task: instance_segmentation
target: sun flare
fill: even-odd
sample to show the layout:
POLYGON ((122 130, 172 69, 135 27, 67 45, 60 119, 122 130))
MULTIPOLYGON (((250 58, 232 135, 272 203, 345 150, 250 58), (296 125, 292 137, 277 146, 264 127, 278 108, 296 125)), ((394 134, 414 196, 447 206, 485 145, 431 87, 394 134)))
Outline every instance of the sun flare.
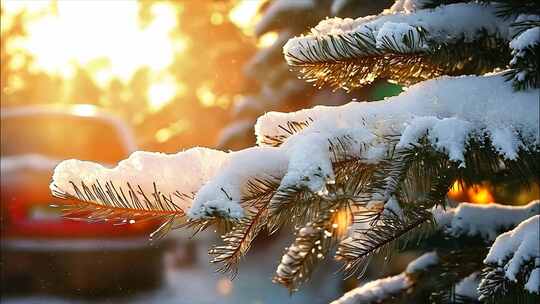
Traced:
MULTIPOLYGON (((77 68, 83 67, 98 86, 106 86, 115 78, 127 83, 137 70, 144 67, 149 69, 151 79, 157 81, 168 73, 167 69, 173 62, 175 54, 185 51, 187 47, 187 39, 183 37, 171 37, 171 32, 177 27, 181 6, 158 2, 150 7, 151 21, 147 24, 142 24, 139 14, 139 1, 20 1, 6 0, 1 3, 7 13, 13 15, 24 9, 31 19, 26 23, 26 36, 6 47, 15 54, 19 50, 29 53, 35 59, 29 68, 60 76, 64 80, 72 79, 77 68)), ((156 98, 149 100, 149 106, 155 109, 158 103, 163 103, 165 99, 156 98)), ((158 84, 158 89, 151 86, 154 91, 164 91, 163 85, 158 84)), ((150 96, 164 95, 149 91, 150 96)))

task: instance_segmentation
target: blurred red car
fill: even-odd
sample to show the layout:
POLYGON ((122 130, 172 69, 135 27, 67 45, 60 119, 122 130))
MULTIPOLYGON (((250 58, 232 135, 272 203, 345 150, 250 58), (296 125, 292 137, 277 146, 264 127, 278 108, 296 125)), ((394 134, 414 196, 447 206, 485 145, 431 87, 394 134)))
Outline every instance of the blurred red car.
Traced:
POLYGON ((148 236, 158 223, 146 222, 117 226, 107 223, 89 223, 64 219, 59 208, 51 208, 51 204, 61 203, 50 194, 49 185, 54 167, 60 160, 72 158, 96 161, 106 165, 112 165, 125 158, 136 149, 133 133, 121 120, 90 105, 69 106, 38 106, 1 109, 1 196, 2 272, 2 289, 20 291, 26 289, 45 291, 90 294, 125 292, 129 288, 146 289, 159 284, 161 277, 161 245, 149 245, 148 236), (133 266, 135 262, 139 276, 133 277, 133 266))

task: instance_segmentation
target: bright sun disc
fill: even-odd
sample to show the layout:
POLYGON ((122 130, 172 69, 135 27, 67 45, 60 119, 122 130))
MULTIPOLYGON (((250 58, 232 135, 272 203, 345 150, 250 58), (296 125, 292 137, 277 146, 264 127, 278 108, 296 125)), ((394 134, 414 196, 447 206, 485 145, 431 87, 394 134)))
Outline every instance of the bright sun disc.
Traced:
POLYGON ((37 67, 51 73, 57 73, 74 64, 87 65, 93 60, 104 59, 112 75, 119 77, 123 80, 128 80, 136 70, 142 66, 146 66, 154 70, 162 70, 172 63, 175 46, 169 35, 170 31, 177 26, 176 14, 174 6, 163 4, 156 4, 152 9, 153 16, 157 17, 146 27, 142 28, 139 23, 138 10, 138 3, 134 1, 114 1, 110 2, 78 1, 58 1, 54 12, 27 24, 28 37, 20 42, 19 47, 29 51, 36 59, 37 67))

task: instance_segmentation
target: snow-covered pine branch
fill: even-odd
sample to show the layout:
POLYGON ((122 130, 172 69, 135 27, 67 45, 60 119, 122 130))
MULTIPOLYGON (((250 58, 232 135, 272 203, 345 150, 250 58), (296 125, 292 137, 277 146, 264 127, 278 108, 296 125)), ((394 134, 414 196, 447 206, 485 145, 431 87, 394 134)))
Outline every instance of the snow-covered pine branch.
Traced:
MULTIPOLYGON (((486 76, 446 77, 425 82, 415 86, 398 96, 380 102, 364 103, 352 103, 338 107, 317 107, 292 113, 268 113, 259 118, 256 128, 259 147, 228 153, 198 148, 172 155, 137 152, 113 169, 108 169, 96 164, 73 160, 63 162, 56 168, 51 186, 66 194, 77 195, 74 184, 81 190, 83 184, 92 189, 96 182, 107 183, 122 187, 130 184, 146 193, 154 193, 154 185, 162 196, 174 198, 173 193, 196 194, 193 204, 184 200, 176 205, 177 209, 188 210, 192 218, 204 217, 215 212, 222 212, 226 216, 238 218, 242 217, 242 189, 249 179, 271 177, 281 179, 280 188, 295 187, 306 188, 315 193, 325 191, 326 185, 334 181, 330 144, 332 140, 347 137, 347 156, 360 158, 367 163, 376 163, 382 160, 391 149, 411 147, 420 144, 420 139, 426 137, 431 146, 462 167, 467 167, 466 154, 470 149, 468 143, 472 140, 486 143, 503 159, 509 161, 520 161, 520 155, 538 155, 540 139, 537 129, 539 106, 537 101, 538 89, 514 93, 501 75, 486 76), (289 122, 307 122, 303 129, 292 130, 284 128, 289 122), (267 138, 280 138, 283 144, 278 147, 266 147, 267 138), (398 140, 386 140, 389 136, 398 136, 398 140)), ((132 199, 138 198, 143 204, 141 209, 152 210, 159 207, 152 203, 153 196, 148 201, 135 194, 132 199)), ((88 195, 80 190, 83 200, 103 203, 104 199, 97 195, 88 195)))
POLYGON ((540 215, 536 214, 518 225, 515 229, 499 235, 491 247, 484 261, 490 267, 485 270, 479 286, 480 295, 480 299, 487 299, 506 295, 513 285, 520 284, 529 294, 540 294, 540 241, 539 237, 540 223, 540 215))
POLYGON ((399 135, 398 148, 416 144, 425 134, 436 149, 449 155, 451 160, 462 162, 467 140, 473 138, 480 140, 488 139, 496 150, 507 159, 515 159, 521 147, 533 152, 540 141, 536 126, 539 116, 535 112, 539 107, 537 99, 539 90, 532 90, 514 93, 499 73, 487 76, 442 77, 413 86, 397 97, 391 97, 383 101, 371 103, 352 103, 339 107, 327 107, 321 106, 292 113, 282 113, 270 112, 260 117, 255 128, 258 144, 262 146, 275 145, 275 141, 286 142, 289 146, 297 137, 295 131, 284 127, 293 123, 305 125, 298 133, 304 136, 313 134, 330 139, 348 135, 358 144, 369 143, 373 145, 362 157, 369 161, 377 162, 388 148, 383 139, 388 136, 399 135))
MULTIPOLYGON (((266 229, 272 233, 289 223, 297 227, 295 240, 286 250, 276 271, 275 281, 293 290, 308 279, 319 259, 328 256, 337 244, 337 257, 345 262, 345 269, 362 272, 372 255, 390 248, 404 238, 443 227, 454 238, 479 235, 490 241, 506 229, 517 228, 498 237, 485 261, 492 270, 479 274, 486 289, 505 291, 507 285, 532 295, 539 274, 536 253, 525 250, 539 234, 530 226, 538 222, 538 201, 523 207, 478 207, 465 204, 441 214, 431 212, 438 207, 447 207, 446 193, 456 179, 468 185, 498 177, 524 184, 540 180, 539 88, 535 59, 538 43, 535 36, 539 6, 531 1, 481 1, 464 3, 460 1, 401 0, 380 15, 355 19, 326 19, 307 35, 291 39, 283 49, 289 64, 302 67, 308 79, 324 81, 347 88, 353 88, 383 77, 409 83, 430 79, 412 86, 398 96, 372 103, 354 102, 338 107, 317 107, 290 113, 269 112, 258 119, 255 129, 257 146, 229 153, 203 148, 194 148, 172 155, 138 151, 112 169, 88 162, 73 160, 64 161, 55 169, 51 189, 55 195, 81 201, 68 207, 70 217, 128 222, 152 218, 164 219, 160 234, 168 231, 177 220, 187 215, 188 225, 200 230, 214 224, 227 224, 222 245, 214 246, 210 252, 222 271, 235 271, 237 263, 260 231, 266 229), (338 233, 336 217, 343 214, 352 219, 345 233, 338 233), (480 76, 436 77, 444 75, 484 74, 480 76), (516 248, 519 254, 508 255, 509 247, 516 248), (496 68, 506 69, 509 63, 510 69, 488 74, 496 68), (487 224, 478 214, 491 218, 487 224), (518 284, 506 284, 517 278, 518 284), (528 9, 533 16, 524 15, 528 9)), ((435 278, 409 269, 404 274, 367 285, 352 295, 380 300, 379 295, 397 297, 400 291, 417 289, 420 279, 440 284, 427 286, 430 295, 445 299, 457 289, 470 296, 473 277, 484 265, 487 249, 485 242, 476 242, 482 246, 437 253, 441 263, 433 266, 435 278)), ((288 7, 289 1, 276 0, 269 6, 266 30, 284 28, 274 23, 289 10, 305 11, 316 1, 302 1, 288 7)), ((296 83, 281 79, 282 65, 273 76, 281 85, 268 85, 266 100, 271 103, 276 92, 289 97, 298 92, 296 83)), ((262 60, 270 58, 273 51, 269 50, 262 60)))
MULTIPOLYGON (((497 68, 504 68, 510 60, 510 52, 509 44, 516 30, 514 21, 518 22, 526 17, 500 16, 501 6, 496 3, 456 3, 445 5, 430 5, 429 1, 398 1, 391 8, 376 16, 370 16, 353 19, 330 18, 322 21, 307 34, 292 39, 282 48, 286 59, 290 66, 301 67, 304 78, 314 82, 319 87, 326 83, 349 90, 369 83, 378 78, 390 79, 406 85, 442 75, 482 74, 497 68)), ((535 57, 528 55, 518 67, 517 59, 513 59, 515 69, 511 71, 517 88, 538 87, 538 82, 535 57)), ((528 45, 534 44, 536 40, 523 37, 528 45)), ((528 52, 534 50, 531 45, 528 52)), ((520 53, 513 48, 515 54, 520 53)))
POLYGON ((540 80, 539 60, 540 52, 540 15, 523 14, 518 16, 512 26, 513 30, 513 38, 510 42, 510 46, 512 54, 512 58, 510 64, 511 70, 507 73, 507 77, 513 81, 516 88, 520 89, 530 87, 538 87, 540 80))
MULTIPOLYGON (((458 207, 445 210, 438 208, 433 209, 435 219, 439 227, 447 234, 458 239, 463 236, 472 237, 481 236, 485 242, 472 241, 477 244, 485 244, 492 243, 488 252, 485 252, 481 264, 485 263, 489 267, 485 268, 478 264, 477 271, 483 270, 463 279, 455 288, 455 298, 464 296, 476 300, 500 299, 506 296, 510 300, 518 294, 527 303, 527 299, 534 298, 534 294, 538 294, 539 283, 536 278, 538 270, 537 262, 540 255, 540 247, 538 234, 540 229, 538 219, 540 212, 540 200, 535 200, 524 206, 513 206, 497 204, 482 205, 465 203, 460 203, 458 207)), ((484 246, 480 245, 476 250, 481 252, 484 246)))
POLYGON ((495 240, 500 233, 516 226, 535 215, 540 214, 540 200, 535 200, 526 205, 520 206, 515 206, 503 205, 494 203, 486 205, 473 204, 469 203, 461 203, 456 208, 452 208, 445 210, 441 208, 436 208, 433 212, 438 225, 444 229, 446 233, 456 237, 464 235, 469 236, 479 236, 489 241, 495 240))
POLYGON ((379 303, 390 298, 394 295, 402 292, 413 284, 405 272, 397 275, 383 278, 369 282, 360 287, 354 289, 346 293, 340 298, 330 303, 333 304, 348 304, 367 303, 365 304, 374 303, 379 303))
MULTIPOLYGON (((258 232, 266 225, 273 232, 286 222, 304 225, 320 220, 323 212, 346 210, 352 205, 368 209, 357 214, 361 218, 368 214, 381 229, 372 248, 361 248, 345 240, 340 246, 342 259, 354 269, 364 269, 368 257, 421 226, 431 222, 431 215, 422 211, 443 203, 446 193, 454 179, 473 181, 477 178, 488 178, 501 170, 510 170, 525 177, 537 178, 540 140, 536 128, 538 117, 537 90, 515 92, 500 74, 485 76, 442 77, 413 86, 399 96, 373 103, 352 103, 339 107, 318 107, 293 113, 268 113, 260 118, 256 127, 259 146, 230 153, 198 148, 172 155, 138 152, 111 170, 92 163, 70 160, 62 163, 56 168, 51 187, 62 196, 71 196, 92 204, 99 204, 101 212, 108 207, 122 207, 126 212, 178 210, 171 221, 186 212, 192 221, 208 221, 223 219, 237 224, 225 239, 226 245, 215 248, 216 262, 225 263, 223 270, 234 270, 234 265, 246 251, 258 232), (387 205, 390 215, 371 208, 379 203, 387 205), (477 160, 494 162, 497 166, 485 168, 478 164, 477 160), (422 186, 413 182, 419 177, 431 182, 422 186), (113 185, 109 191, 99 185, 113 185), (174 193, 193 194, 192 199, 188 196, 174 193), (399 211, 407 205, 408 212, 399 211)), ((309 268, 294 273, 294 281, 275 279, 294 289, 311 272, 309 268)), ((341 237, 331 233, 331 223, 325 218, 319 225, 330 232, 328 245, 341 241, 341 237)), ((304 246, 294 248, 309 248, 322 239, 315 237, 303 240, 304 246)), ((324 256, 329 248, 320 248, 324 256)))
MULTIPOLYGON (((431 288, 429 284, 435 284, 436 292, 431 300, 435 302, 448 301, 476 301, 480 298, 485 300, 496 295, 503 296, 508 292, 508 283, 521 283, 521 290, 528 292, 524 297, 534 293, 538 294, 540 286, 540 269, 536 263, 540 256, 538 240, 540 201, 536 200, 525 206, 511 206, 496 204, 485 206, 464 203, 455 208, 444 211, 435 210, 435 218, 440 228, 454 237, 465 235, 474 236, 479 235, 491 242, 498 236, 482 262, 492 266, 480 274, 482 260, 474 261, 470 256, 470 252, 450 249, 427 253, 410 263, 404 272, 398 275, 369 282, 351 291, 332 303, 383 303, 408 302, 407 297, 431 288), (502 271, 502 276, 497 274, 502 271)), ((481 254, 481 248, 473 248, 469 249, 481 254)))
POLYGON ((127 224, 140 220, 146 220, 150 218, 161 219, 165 222, 156 233, 167 232, 176 219, 183 217, 190 207, 193 196, 224 164, 227 154, 220 151, 203 148, 194 148, 189 150, 170 155, 165 154, 139 151, 132 154, 127 159, 122 161, 114 168, 108 168, 96 163, 72 159, 61 162, 55 169, 50 186, 52 193, 57 197, 69 199, 76 202, 66 205, 61 205, 67 218, 84 218, 94 221, 108 221, 127 224))
POLYGON ((439 263, 439 257, 436 252, 428 252, 411 262, 403 273, 397 275, 376 280, 368 282, 363 285, 348 292, 338 299, 330 303, 333 304, 380 303, 387 300, 391 300, 395 296, 404 293, 404 291, 412 287, 415 282, 415 277, 420 273, 427 271, 431 268, 439 263))

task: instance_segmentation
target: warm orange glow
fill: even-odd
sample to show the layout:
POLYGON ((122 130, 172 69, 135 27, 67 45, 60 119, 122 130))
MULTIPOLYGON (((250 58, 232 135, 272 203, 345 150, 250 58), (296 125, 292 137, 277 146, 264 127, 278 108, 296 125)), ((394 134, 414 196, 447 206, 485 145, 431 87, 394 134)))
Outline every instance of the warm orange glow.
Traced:
POLYGON ((255 18, 260 7, 264 2, 263 0, 242 0, 231 10, 229 14, 229 18, 231 21, 233 23, 241 29, 242 29, 245 34, 249 35, 253 35, 253 26, 255 22, 255 18))
POLYGON ((276 32, 268 32, 263 35, 258 39, 257 46, 259 48, 263 48, 271 46, 273 44, 274 44, 278 37, 278 33, 276 32))
POLYGON ((461 181, 455 181, 452 186, 448 193, 448 197, 457 201, 463 201, 480 204, 485 204, 490 203, 495 201, 495 200, 488 185, 484 184, 473 185, 469 187, 464 188, 461 181))
POLYGON ((451 198, 456 199, 462 195, 463 193, 463 187, 460 181, 456 180, 452 185, 448 193, 448 196, 451 198))
POLYGON ((471 203, 482 204, 486 204, 494 202, 494 199, 490 191, 487 186, 481 185, 471 186, 467 191, 468 196, 469 194, 470 201, 471 203))
POLYGON ((349 210, 340 210, 335 215, 332 227, 337 235, 338 236, 343 236, 347 234, 347 232, 352 220, 351 214, 350 214, 349 210))
POLYGON ((157 74, 163 72, 173 61, 174 53, 186 48, 186 42, 181 39, 171 39, 170 32, 178 26, 177 17, 179 6, 165 3, 157 3, 151 7, 152 21, 144 28, 139 22, 138 1, 44 1, 2 1, 3 8, 9 13, 23 9, 34 11, 39 9, 44 12, 26 24, 27 36, 6 47, 14 54, 19 49, 28 52, 35 58, 32 69, 58 75, 68 79, 73 76, 75 67, 80 66, 87 68, 90 75, 101 86, 115 77, 127 82, 136 70, 144 65, 157 74))

